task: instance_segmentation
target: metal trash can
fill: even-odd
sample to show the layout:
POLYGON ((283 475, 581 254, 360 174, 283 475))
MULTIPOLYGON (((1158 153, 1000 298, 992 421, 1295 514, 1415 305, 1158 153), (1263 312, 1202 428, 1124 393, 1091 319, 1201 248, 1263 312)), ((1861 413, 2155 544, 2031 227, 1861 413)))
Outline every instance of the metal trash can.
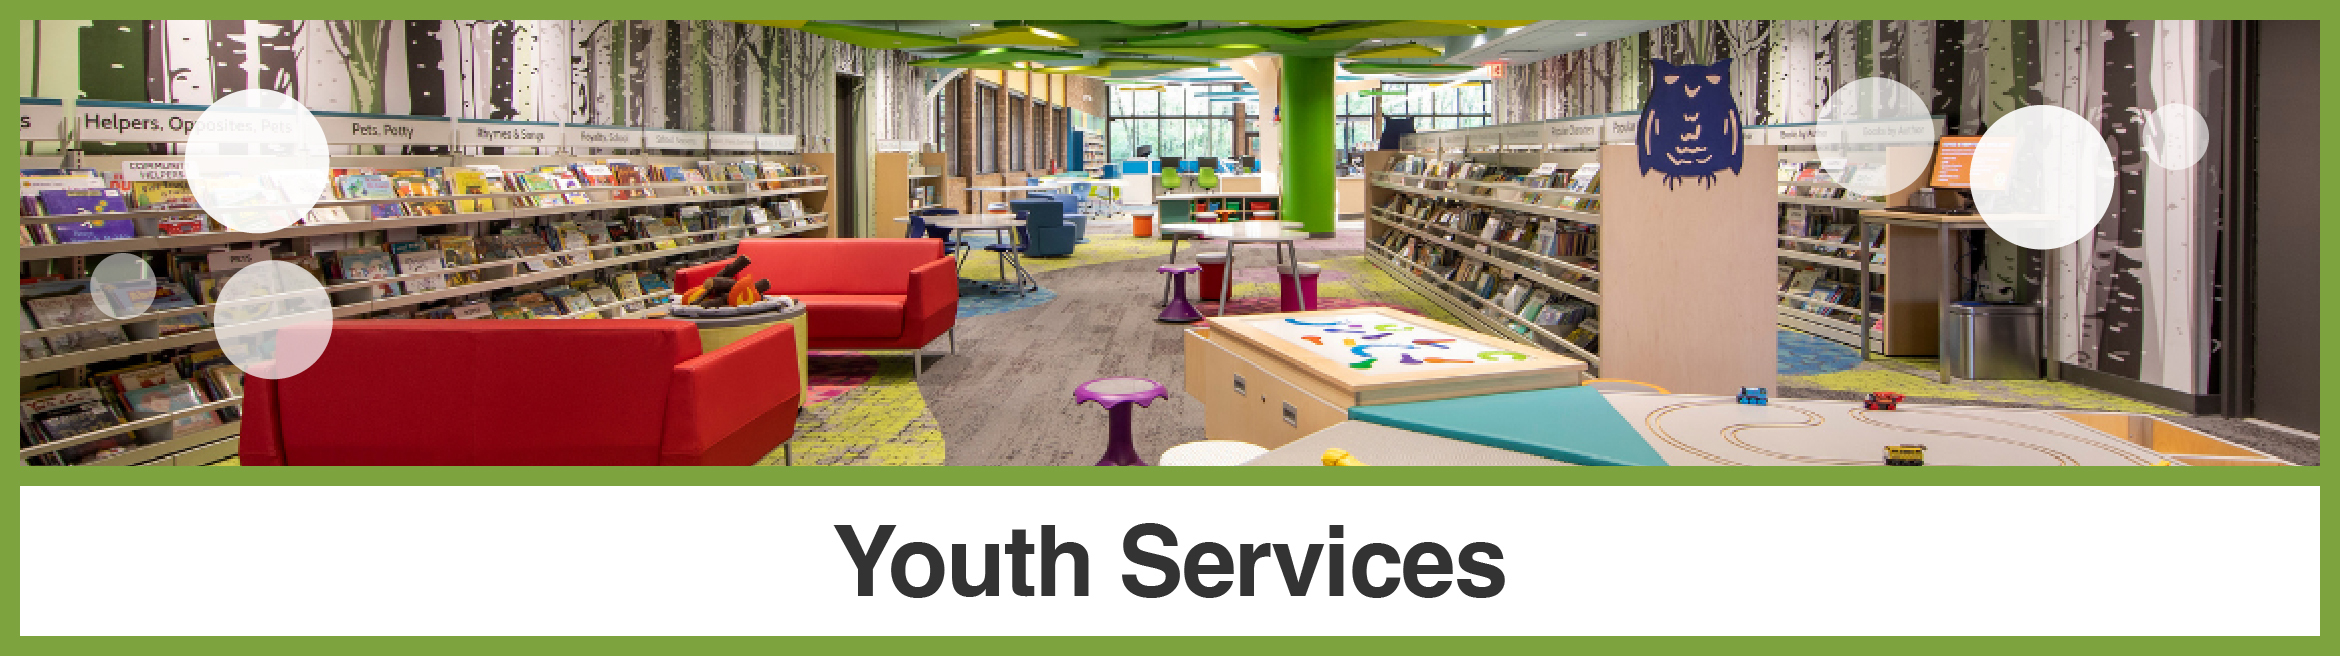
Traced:
POLYGON ((1950 375, 1960 379, 1981 380, 2036 379, 2041 377, 2041 310, 2037 305, 1960 302, 1951 305, 1948 351, 1944 356, 1950 375))

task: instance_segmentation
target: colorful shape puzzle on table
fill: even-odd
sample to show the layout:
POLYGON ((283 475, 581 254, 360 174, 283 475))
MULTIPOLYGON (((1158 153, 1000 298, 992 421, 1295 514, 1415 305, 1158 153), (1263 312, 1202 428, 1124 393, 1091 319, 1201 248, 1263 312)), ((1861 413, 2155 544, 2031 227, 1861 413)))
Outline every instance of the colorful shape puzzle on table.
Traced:
POLYGON ((1355 317, 1335 317, 1329 321, 1312 321, 1283 317, 1249 319, 1251 325, 1269 332, 1273 337, 1307 345, 1305 349, 1360 370, 1372 369, 1387 356, 1376 357, 1369 349, 1457 351, 1476 354, 1479 360, 1419 356, 1412 353, 1401 353, 1397 362, 1414 367, 1431 368, 1474 365, 1501 360, 1527 360, 1527 356, 1518 352, 1440 332, 1435 328, 1389 322, 1385 316, 1362 316, 1355 317))

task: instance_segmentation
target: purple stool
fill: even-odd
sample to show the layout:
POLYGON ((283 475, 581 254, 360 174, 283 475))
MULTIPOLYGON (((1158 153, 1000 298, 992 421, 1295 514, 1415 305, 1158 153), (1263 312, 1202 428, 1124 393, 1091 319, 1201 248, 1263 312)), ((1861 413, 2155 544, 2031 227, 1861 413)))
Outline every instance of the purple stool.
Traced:
POLYGON ((1183 275, 1199 272, 1200 268, 1194 265, 1166 265, 1158 267, 1157 271, 1168 275, 1165 308, 1156 320, 1166 323, 1193 323, 1204 319, 1203 315, 1188 301, 1183 275))
POLYGON ((1108 448, 1096 466, 1146 466, 1134 450, 1131 429, 1131 403, 1149 407, 1152 400, 1168 398, 1166 389, 1156 381, 1132 377, 1115 377, 1088 381, 1077 388, 1075 395, 1076 405, 1089 401, 1095 401, 1108 410, 1110 427, 1108 448))

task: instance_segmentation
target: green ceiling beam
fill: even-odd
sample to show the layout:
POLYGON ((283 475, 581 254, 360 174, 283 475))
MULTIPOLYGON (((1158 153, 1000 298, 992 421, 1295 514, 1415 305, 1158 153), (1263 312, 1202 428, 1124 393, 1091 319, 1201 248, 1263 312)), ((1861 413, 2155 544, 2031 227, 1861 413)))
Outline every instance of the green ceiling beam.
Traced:
POLYGON ((1443 56, 1443 52, 1438 49, 1414 43, 1402 43, 1394 45, 1362 49, 1349 52, 1345 56, 1352 58, 1369 59, 1432 58, 1443 56))
POLYGON ((891 49, 924 48, 957 45, 956 39, 950 37, 888 30, 834 23, 808 21, 796 29, 809 33, 864 47, 876 49, 891 49))
POLYGON ((1335 26, 1318 30, 1307 35, 1309 40, 1345 40, 1383 38, 1413 38, 1474 35, 1484 33, 1485 29, 1468 25, 1424 21, 1369 21, 1361 23, 1335 26))
POLYGON ((1194 57, 1217 59, 1240 58, 1267 50, 1264 46, 1246 44, 1236 45, 1199 46, 1129 47, 1104 47, 1103 51, 1116 53, 1194 57))
POLYGON ((1400 73, 1451 74, 1466 73, 1477 69, 1477 66, 1448 64, 1417 64, 1357 62, 1344 65, 1344 69, 1351 73, 1362 74, 1400 73))
POLYGON ((1181 25, 1190 21, 1176 20, 1110 20, 1109 22, 1130 26, 1145 27, 1176 25, 1181 25))
POLYGON ((1123 45, 1134 47, 1245 45, 1275 46, 1282 45, 1301 45, 1307 43, 1308 38, 1285 30, 1266 27, 1249 26, 1180 31, 1165 34, 1127 39, 1123 45))

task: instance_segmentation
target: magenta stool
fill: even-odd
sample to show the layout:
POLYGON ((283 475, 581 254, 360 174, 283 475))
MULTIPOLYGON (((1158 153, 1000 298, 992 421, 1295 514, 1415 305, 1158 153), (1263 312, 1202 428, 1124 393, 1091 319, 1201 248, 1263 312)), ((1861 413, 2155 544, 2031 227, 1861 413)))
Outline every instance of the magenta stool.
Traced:
POLYGON ((1193 323, 1204 319, 1203 315, 1188 301, 1184 275, 1200 271, 1199 267, 1192 265, 1165 265, 1157 268, 1158 273, 1168 274, 1165 306, 1157 321, 1165 323, 1193 323))
POLYGON ((1308 263, 1298 263, 1291 265, 1278 265, 1277 269, 1280 292, 1280 310, 1284 312, 1305 311, 1315 309, 1317 305, 1317 280, 1322 270, 1320 265, 1308 263))
POLYGON ((1132 416, 1131 403, 1149 407, 1152 400, 1168 398, 1166 389, 1156 381, 1132 377, 1115 377, 1089 381, 1076 388, 1075 399, 1077 404, 1094 400, 1109 411, 1109 445, 1096 466, 1146 466, 1134 450, 1131 422, 1132 416))

